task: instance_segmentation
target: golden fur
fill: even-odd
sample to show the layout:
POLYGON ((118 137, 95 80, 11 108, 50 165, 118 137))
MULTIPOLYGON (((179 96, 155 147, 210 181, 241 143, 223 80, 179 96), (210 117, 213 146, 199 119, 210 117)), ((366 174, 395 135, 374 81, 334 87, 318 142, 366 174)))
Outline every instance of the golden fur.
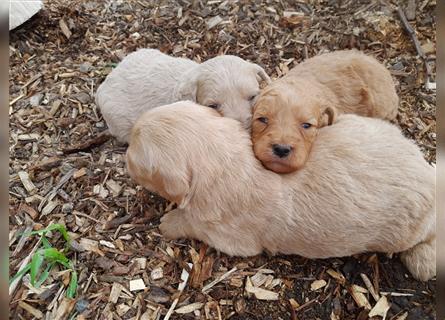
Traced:
POLYGON ((252 128, 252 137, 256 156, 263 164, 267 168, 279 173, 288 173, 299 169, 305 164, 319 129, 335 122, 336 112, 343 113, 353 113, 364 116, 393 120, 397 113, 398 99, 392 79, 388 70, 375 59, 355 50, 328 53, 314 57, 296 66, 286 75, 267 86, 259 96, 254 108, 252 128), (326 114, 330 115, 328 120, 326 114))
POLYGON ((427 280, 435 275, 435 170, 423 158, 418 148, 401 134, 400 130, 393 125, 382 120, 349 115, 339 116, 337 123, 321 130, 305 166, 295 173, 280 175, 265 169, 253 154, 250 137, 238 121, 219 115, 216 111, 188 102, 180 102, 154 109, 142 115, 133 129, 127 156, 127 165, 131 177, 142 186, 178 204, 178 208, 164 215, 161 220, 160 230, 166 238, 196 238, 229 255, 249 256, 258 254, 265 249, 273 253, 297 254, 310 258, 340 257, 367 251, 402 252, 402 259, 416 279, 427 280))

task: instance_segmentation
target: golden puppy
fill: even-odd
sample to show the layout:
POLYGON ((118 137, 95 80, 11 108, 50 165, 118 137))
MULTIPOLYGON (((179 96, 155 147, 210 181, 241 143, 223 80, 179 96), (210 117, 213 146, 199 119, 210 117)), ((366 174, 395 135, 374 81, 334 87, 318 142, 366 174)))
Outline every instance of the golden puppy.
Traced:
POLYGON ((265 169, 253 154, 250 136, 238 121, 219 115, 216 111, 188 102, 180 102, 154 109, 143 114, 133 129, 127 154, 127 164, 130 175, 142 186, 178 204, 178 208, 164 215, 161 220, 160 230, 166 238, 196 238, 229 255, 252 256, 266 249, 273 253, 297 254, 310 258, 342 257, 366 251, 403 252, 402 259, 416 279, 427 280, 435 275, 435 170, 424 160, 416 145, 404 137, 394 125, 381 120, 349 115, 339 116, 336 124, 321 130, 305 167, 293 174, 281 175, 265 169))
POLYGON ((305 163, 319 129, 336 121, 336 112, 343 113, 354 113, 364 116, 393 120, 397 113, 398 99, 392 79, 388 70, 375 59, 357 51, 356 50, 333 52, 314 57, 298 65, 287 74, 266 87, 260 95, 255 106, 252 127, 252 137, 256 156, 263 164, 267 168, 279 173, 287 173, 300 169, 305 163))

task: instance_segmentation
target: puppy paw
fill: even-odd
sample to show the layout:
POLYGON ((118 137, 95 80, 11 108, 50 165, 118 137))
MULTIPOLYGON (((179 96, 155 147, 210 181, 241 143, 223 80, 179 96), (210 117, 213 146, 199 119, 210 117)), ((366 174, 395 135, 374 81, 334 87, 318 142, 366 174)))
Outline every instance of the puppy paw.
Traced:
POLYGON ((173 210, 166 214, 160 219, 161 223, 159 228, 163 236, 168 239, 176 239, 181 238, 186 236, 184 228, 184 220, 180 212, 176 212, 176 210, 173 210))
POLYGON ((434 241, 421 243, 410 249, 406 251, 401 254, 401 259, 415 279, 422 281, 428 281, 436 275, 436 260, 435 239, 434 241))

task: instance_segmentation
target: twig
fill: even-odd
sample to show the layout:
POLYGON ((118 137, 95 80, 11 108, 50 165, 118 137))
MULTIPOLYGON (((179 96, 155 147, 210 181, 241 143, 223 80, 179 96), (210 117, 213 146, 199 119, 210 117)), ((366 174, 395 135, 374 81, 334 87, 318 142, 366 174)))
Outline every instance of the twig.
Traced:
POLYGON ((391 292, 382 292, 384 291, 380 292, 382 295, 387 296, 385 295, 390 295, 392 297, 407 297, 414 296, 414 294, 408 293, 391 292))
POLYGON ((294 310, 297 312, 303 309, 317 301, 319 299, 319 295, 318 297, 311 300, 310 300, 294 310))
POLYGON ((221 276, 205 286, 203 288, 201 291, 202 293, 206 293, 214 286, 225 279, 230 275, 236 271, 237 271, 237 267, 235 267, 233 268, 221 276))
POLYGON ((108 221, 105 223, 104 230, 107 230, 112 229, 118 226, 127 222, 135 216, 133 215, 124 215, 126 216, 116 218, 110 221, 108 221))
POLYGON ((91 220, 97 223, 101 223, 102 222, 84 213, 77 211, 73 211, 73 215, 77 216, 81 216, 91 220))
POLYGON ((376 291, 369 278, 365 274, 361 273, 360 275, 364 283, 372 296, 376 302, 380 299, 380 297, 378 293, 376 291))
MULTIPOLYGON (((176 298, 173 302, 164 318, 164 320, 168 320, 172 314, 176 306, 179 301, 179 298, 182 293, 184 290, 187 283, 187 281, 189 277, 189 272, 186 271, 188 270, 183 269, 180 277, 182 281, 178 286, 178 289, 179 293, 176 298)), ((189 262, 188 265, 191 269, 192 265, 191 262, 190 264, 189 262)))
POLYGON ((408 21, 402 8, 398 7, 397 11, 400 18, 404 27, 404 28, 411 38, 414 43, 417 52, 424 62, 427 78, 426 76, 425 84, 427 87, 427 84, 431 78, 431 74, 432 74, 430 66, 427 61, 427 58, 423 50, 414 30, 408 21))
POLYGON ((62 150, 64 154, 76 153, 74 152, 85 151, 91 149, 91 148, 99 146, 106 142, 111 138, 111 133, 107 130, 104 131, 100 133, 92 139, 72 147, 68 147, 62 150))

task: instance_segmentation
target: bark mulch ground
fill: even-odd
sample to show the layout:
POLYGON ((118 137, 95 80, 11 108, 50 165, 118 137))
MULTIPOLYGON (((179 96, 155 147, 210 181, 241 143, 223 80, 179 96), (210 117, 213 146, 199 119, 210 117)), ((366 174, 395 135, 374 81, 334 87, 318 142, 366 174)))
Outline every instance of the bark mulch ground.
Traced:
POLYGON ((406 0, 400 10, 397 1, 268 0, 264 1, 127 1, 46 1, 44 10, 10 34, 10 214, 9 219, 10 277, 28 262, 38 263, 32 255, 48 244, 40 235, 30 233, 57 223, 65 225, 71 240, 68 249, 62 235, 56 230, 46 233, 45 238, 55 248, 62 251, 78 273, 76 299, 67 298, 72 273, 67 266, 55 265, 39 287, 28 274, 10 286, 10 319, 161 319, 177 303, 170 319, 368 319, 369 314, 380 320, 386 313, 386 319, 435 319, 435 280, 423 283, 414 280, 395 255, 368 253, 340 259, 310 260, 295 256, 269 256, 265 254, 251 258, 231 258, 195 241, 166 242, 157 229, 161 215, 173 205, 142 189, 129 179, 123 161, 125 148, 104 133, 106 125, 94 103, 94 91, 115 65, 128 53, 143 47, 157 48, 174 56, 182 56, 201 61, 223 53, 234 54, 262 65, 273 78, 281 76, 296 64, 323 51, 356 48, 375 56, 391 70, 401 99, 397 123, 406 135, 417 142, 428 161, 434 163, 436 151, 435 88, 435 0, 406 0), (189 278, 183 291, 177 290, 183 276, 189 278))

